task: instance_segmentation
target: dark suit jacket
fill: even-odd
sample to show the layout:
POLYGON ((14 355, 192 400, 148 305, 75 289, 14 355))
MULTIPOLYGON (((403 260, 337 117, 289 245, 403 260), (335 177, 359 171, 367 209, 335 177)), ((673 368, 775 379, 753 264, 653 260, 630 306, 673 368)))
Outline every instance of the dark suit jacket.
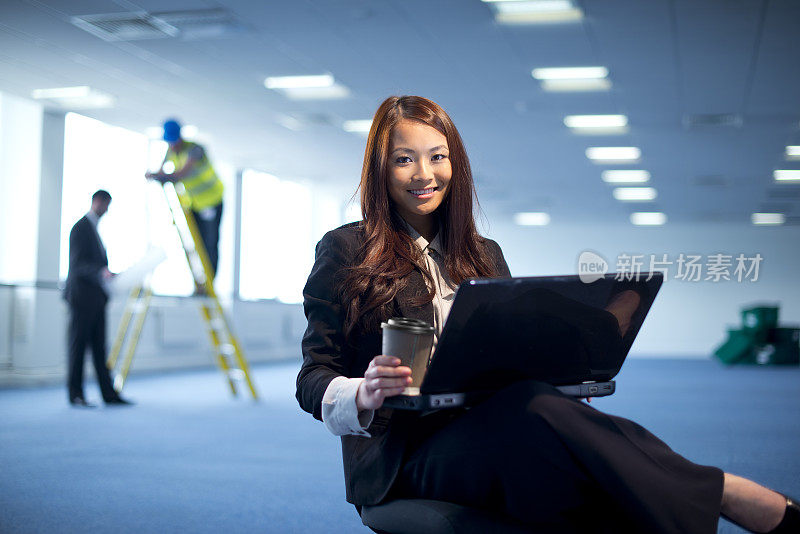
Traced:
POLYGON ((64 297, 71 306, 81 306, 104 305, 107 301, 107 296, 101 282, 101 270, 109 265, 106 253, 92 222, 85 216, 76 222, 70 233, 69 242, 69 265, 68 274, 64 291, 64 297))
MULTIPOLYGON (((329 231, 316 246, 316 260, 304 290, 304 310, 309 323, 302 341, 303 363, 297 379, 297 398, 302 408, 321 421, 321 406, 324 393, 330 382, 337 376, 363 377, 370 361, 381 352, 381 334, 379 329, 362 335, 355 346, 345 341, 343 331, 344 313, 339 291, 346 267, 353 264, 363 239, 363 229, 358 222, 329 231)), ((350 435, 341 437, 347 501, 357 505, 368 505, 377 503, 384 499, 400 470, 406 443, 414 431, 417 414, 404 411, 382 408, 376 411, 372 422, 367 430, 372 436, 368 438, 350 435)), ((433 303, 421 307, 412 305, 410 299, 428 292, 420 270, 414 270, 410 275, 409 285, 393 300, 394 316, 422 319, 433 325, 433 303)), ((496 242, 486 239, 486 247, 501 276, 511 276, 499 246, 496 242)))

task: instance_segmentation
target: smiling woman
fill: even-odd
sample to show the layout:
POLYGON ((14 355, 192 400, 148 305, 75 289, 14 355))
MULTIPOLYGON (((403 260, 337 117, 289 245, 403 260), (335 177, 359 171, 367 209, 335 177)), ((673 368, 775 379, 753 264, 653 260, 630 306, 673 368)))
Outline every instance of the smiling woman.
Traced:
MULTIPOLYGON (((360 185, 363 220, 329 231, 317 245, 315 261, 302 294, 308 326, 302 341, 303 363, 297 379, 297 398, 302 408, 321 420, 332 433, 341 436, 347 500, 358 506, 369 506, 399 498, 436 500, 489 511, 540 531, 579 532, 590 529, 611 532, 716 533, 720 512, 756 532, 798 532, 800 509, 792 500, 749 481, 685 459, 635 422, 600 412, 539 380, 521 380, 497 391, 470 407, 420 414, 384 407, 384 398, 400 394, 412 381, 410 368, 392 355, 382 354, 381 322, 395 316, 421 320, 433 325, 434 336, 442 331, 457 285, 468 278, 511 276, 499 245, 476 232, 473 213, 474 189, 468 161, 459 135, 448 115, 436 104, 419 96, 389 97, 377 110, 368 138, 360 185), (602 528, 595 518, 604 517, 602 528)), ((624 293, 608 307, 609 319, 623 332, 639 298, 624 293)))

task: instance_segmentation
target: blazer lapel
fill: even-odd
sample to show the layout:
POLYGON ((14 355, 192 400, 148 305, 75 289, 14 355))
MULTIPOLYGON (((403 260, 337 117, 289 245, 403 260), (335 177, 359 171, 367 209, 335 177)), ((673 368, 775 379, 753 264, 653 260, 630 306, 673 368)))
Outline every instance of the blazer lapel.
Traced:
POLYGON ((427 293, 427 288, 421 273, 418 269, 414 269, 409 276, 409 282, 405 288, 396 295, 395 300, 396 310, 402 317, 418 319, 425 321, 429 324, 433 326, 433 303, 430 302, 422 306, 414 305, 412 301, 414 298, 422 296, 427 293))

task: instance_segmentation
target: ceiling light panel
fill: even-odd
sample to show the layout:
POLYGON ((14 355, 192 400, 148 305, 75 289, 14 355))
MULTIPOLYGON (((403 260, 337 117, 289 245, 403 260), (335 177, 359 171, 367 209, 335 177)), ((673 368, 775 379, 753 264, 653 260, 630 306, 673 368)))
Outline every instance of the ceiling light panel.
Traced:
POLYGON ((602 172, 601 176, 603 181, 607 183, 622 184, 646 183, 650 180, 651 174, 645 170, 607 170, 602 172))
POLYGON ((350 90, 340 84, 334 84, 333 86, 320 88, 299 88, 285 89, 279 90, 288 98, 294 100, 326 100, 343 99, 350 96, 350 90))
POLYGON ((76 86, 72 87, 68 87, 41 89, 34 89, 31 94, 32 98, 39 100, 45 100, 66 109, 91 109, 112 107, 116 102, 115 97, 87 86, 76 86))
POLYGON ((625 115, 571 115, 564 118, 564 123, 567 127, 574 128, 609 128, 627 126, 628 120, 625 115))
POLYGON ((649 187, 618 187, 613 190, 613 195, 616 200, 630 202, 653 201, 657 196, 657 192, 655 188, 649 187))
POLYGON ((537 68, 532 70, 532 77, 538 80, 555 80, 578 79, 595 79, 606 78, 608 75, 608 69, 604 67, 556 67, 552 68, 537 68))
POLYGON ((787 160, 800 160, 800 146, 787 146, 786 149, 785 156, 787 160))
POLYGON ((265 87, 269 89, 282 89, 305 88, 321 88, 330 87, 335 84, 335 78, 330 74, 324 74, 320 75, 285 76, 277 77, 267 77, 264 81, 265 87))
POLYGON ((350 97, 350 91, 344 86, 336 82, 332 74, 321 74, 319 75, 285 76, 279 77, 267 77, 264 81, 264 86, 268 89, 279 91, 289 99, 298 100, 319 100, 340 99, 350 97))
POLYGON ((607 79, 568 79, 564 80, 544 80, 540 82, 540 86, 544 92, 583 92, 608 91, 611 87, 611 82, 607 79))
POLYGON ((352 120, 344 121, 342 125, 343 130, 347 132, 363 134, 367 134, 371 128, 372 122, 371 118, 364 120, 352 120))
POLYGON ((551 219, 549 214, 545 212, 523 212, 514 214, 514 223, 521 226, 545 226, 549 224, 551 219))
POLYGON ((537 68, 532 70, 531 74, 533 78, 539 80, 541 88, 547 92, 572 92, 605 91, 611 89, 611 83, 608 79, 608 68, 600 66, 593 66, 589 67, 569 67, 537 68))
POLYGON ((781 225, 785 223, 785 215, 781 213, 753 213, 751 216, 751 221, 753 225, 781 225))
POLYGON ((635 212, 630 215, 630 222, 635 225, 640 226, 657 226, 664 225, 667 221, 667 215, 661 212, 635 212))
POLYGON ((775 181, 780 182, 800 182, 800 170, 775 170, 773 174, 775 181))
POLYGON ((577 22, 583 19, 583 12, 570 0, 483 0, 490 4, 497 22, 503 24, 543 24, 573 22, 577 22))
POLYGON ((588 147, 585 153, 587 157, 594 162, 599 164, 618 163, 632 163, 638 161, 641 156, 641 150, 637 147, 588 147))
POLYGON ((576 134, 595 135, 614 135, 623 134, 628 132, 628 118, 624 115, 571 115, 565 117, 563 122, 568 127, 576 134))

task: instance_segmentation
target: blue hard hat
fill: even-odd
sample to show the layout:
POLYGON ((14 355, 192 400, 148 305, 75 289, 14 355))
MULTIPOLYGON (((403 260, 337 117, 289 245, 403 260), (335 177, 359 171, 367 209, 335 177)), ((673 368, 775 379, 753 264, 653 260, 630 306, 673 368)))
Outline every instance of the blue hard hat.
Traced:
POLYGON ((164 132, 163 137, 164 141, 171 143, 177 141, 181 138, 180 131, 181 133, 181 126, 175 119, 170 119, 165 121, 163 125, 164 132))

